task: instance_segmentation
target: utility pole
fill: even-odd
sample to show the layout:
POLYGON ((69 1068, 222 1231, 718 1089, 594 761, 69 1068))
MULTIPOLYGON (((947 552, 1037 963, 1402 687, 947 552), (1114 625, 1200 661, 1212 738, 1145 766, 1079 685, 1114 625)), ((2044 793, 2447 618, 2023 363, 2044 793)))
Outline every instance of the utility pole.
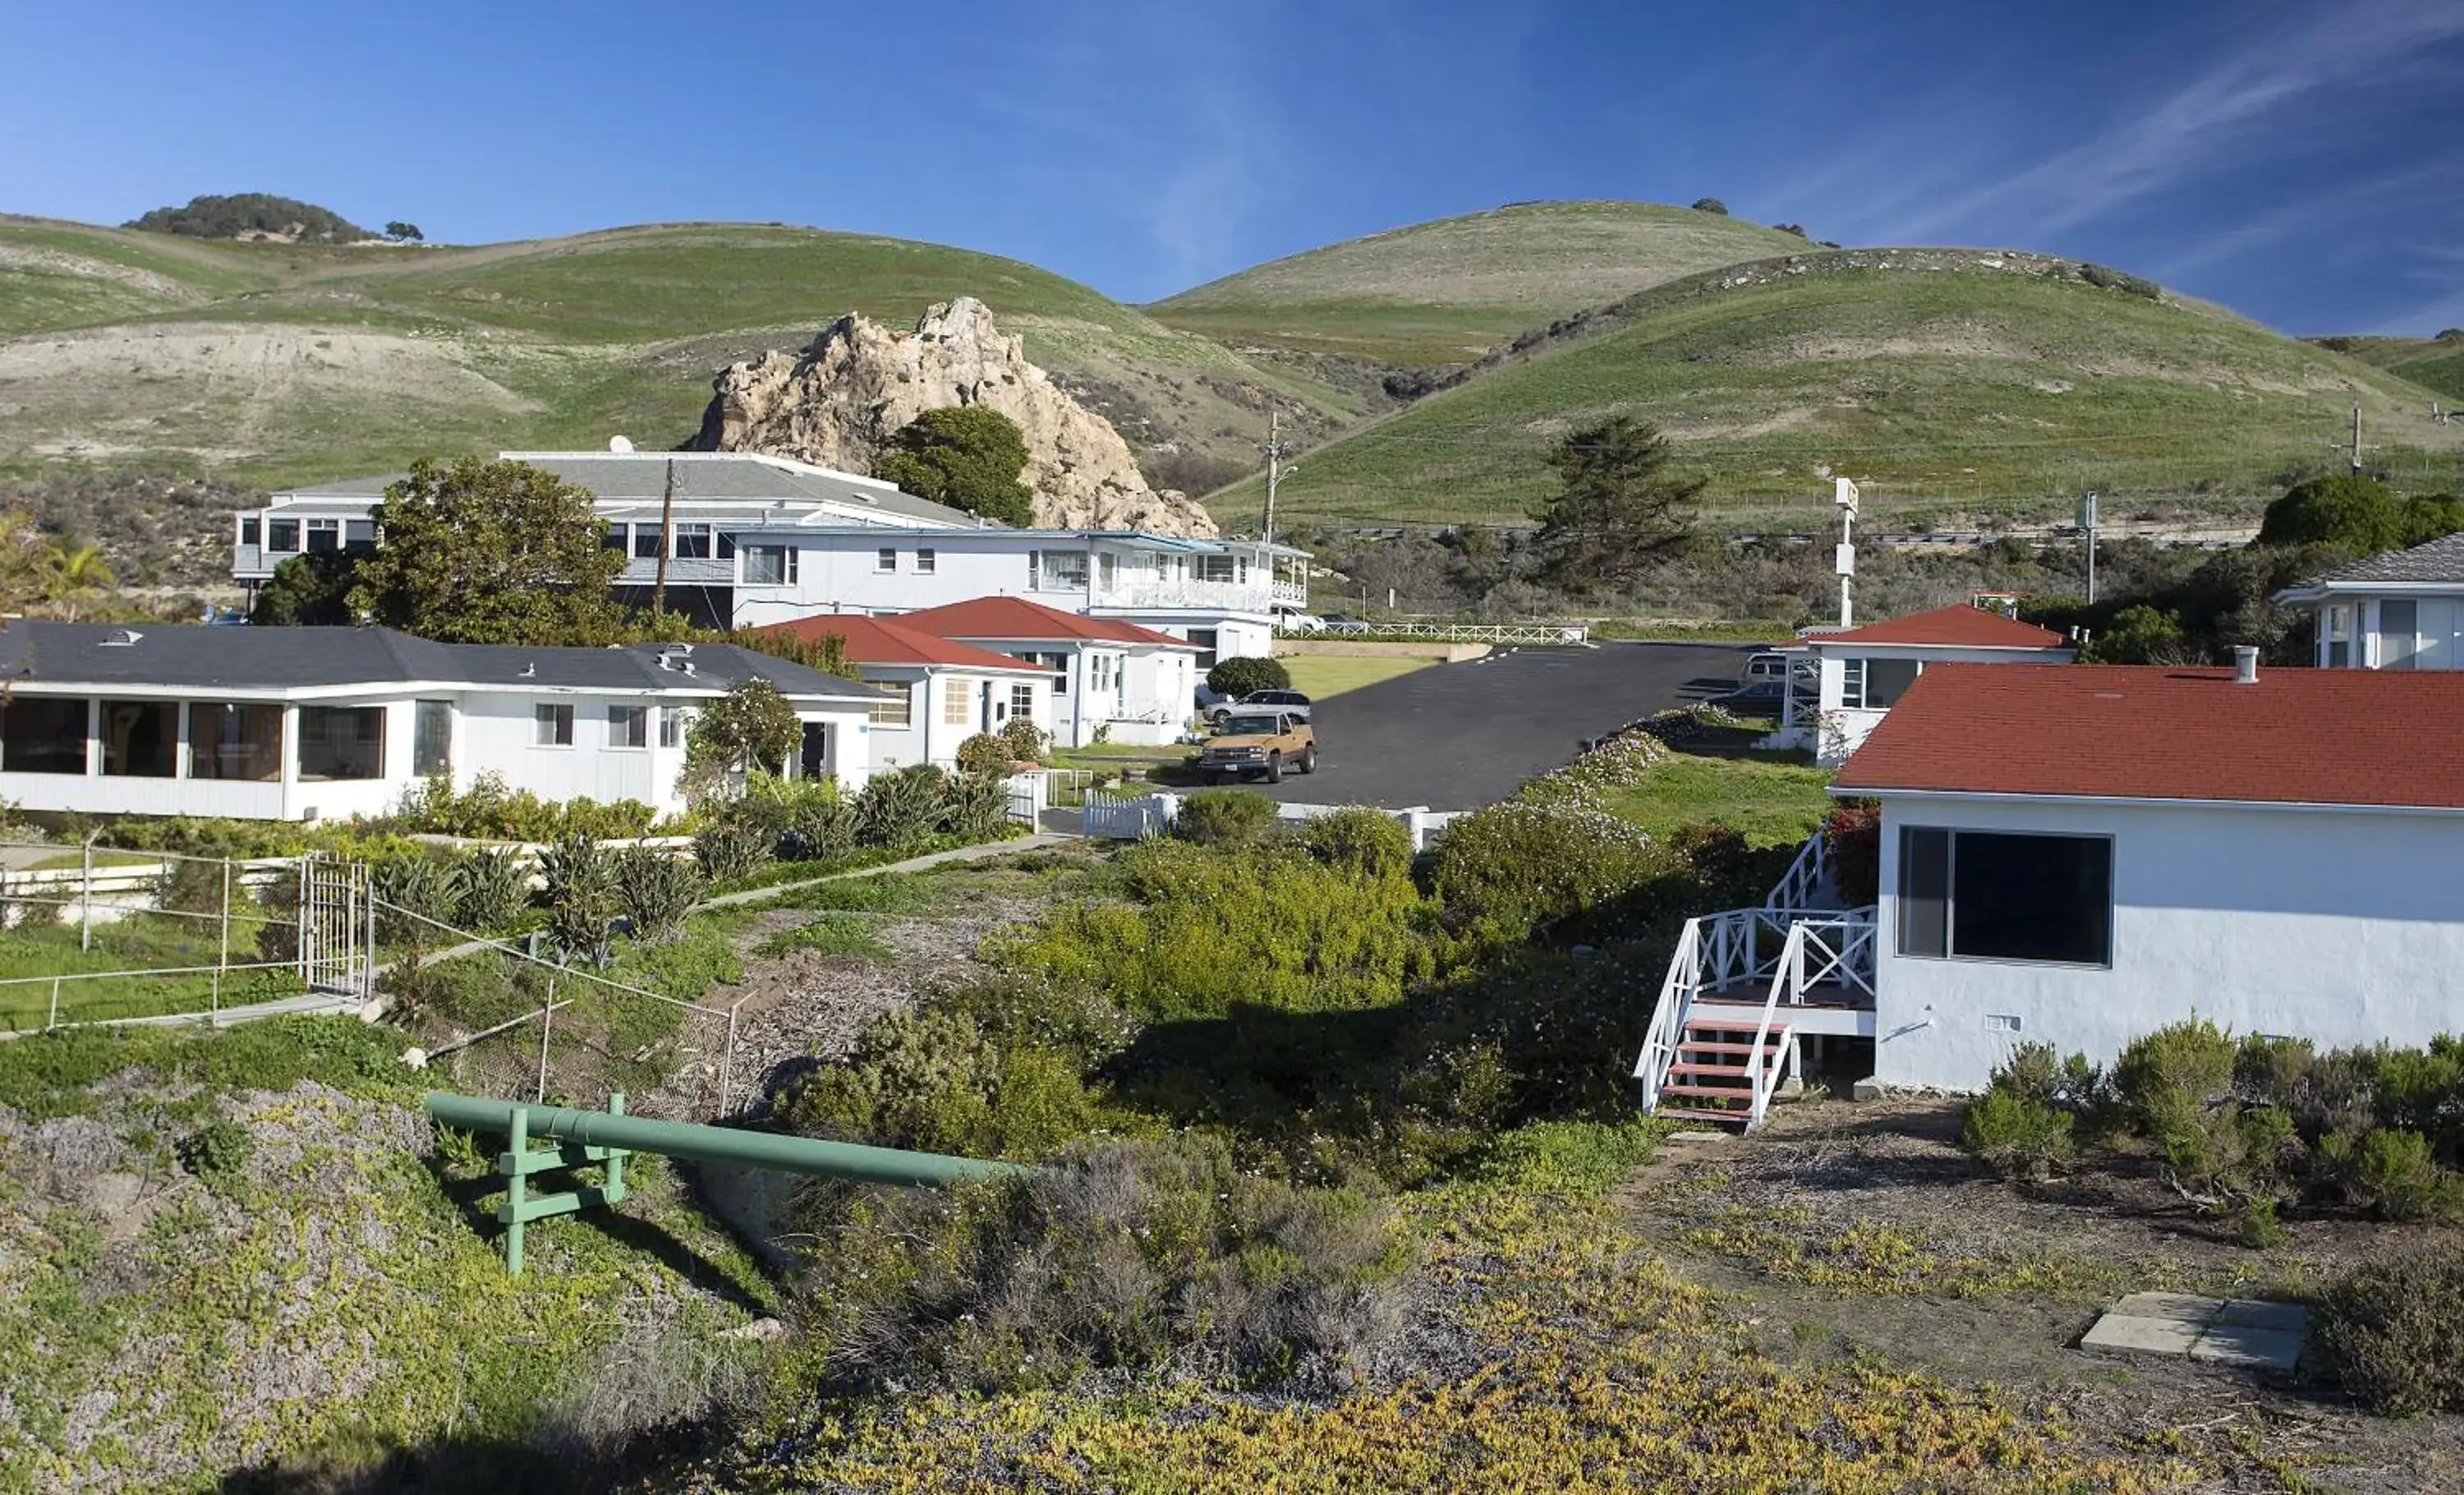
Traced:
POLYGON ((2351 463, 2351 473, 2357 475, 2363 472, 2362 444, 2362 409, 2358 403, 2353 407, 2352 415, 2351 463))
POLYGON ((1852 588, 1856 566, 1853 538, 1853 524, 1859 511, 1860 495, 1858 485, 1843 476, 1835 480, 1835 499, 1841 516, 1841 539, 1835 552, 1835 570, 1838 576, 1840 589, 1839 628, 1844 630, 1853 627, 1853 608, 1852 588))
POLYGON ((2092 606, 2096 597, 2096 549, 2098 512, 2098 494, 2091 490, 2081 499, 2079 511, 2079 523, 2085 534, 2086 574, 2086 601, 2092 606))
POLYGON ((1269 439, 1265 448, 1268 460, 1267 484, 1263 540, 1271 543, 1274 537, 1275 513, 1279 484, 1282 474, 1281 458, 1286 449, 1280 438, 1279 410, 1270 410, 1269 439))
POLYGON ((672 506, 674 495, 675 472, 673 461, 671 457, 666 464, 661 517, 657 550, 652 609, 654 616, 663 612, 672 532, 672 506))

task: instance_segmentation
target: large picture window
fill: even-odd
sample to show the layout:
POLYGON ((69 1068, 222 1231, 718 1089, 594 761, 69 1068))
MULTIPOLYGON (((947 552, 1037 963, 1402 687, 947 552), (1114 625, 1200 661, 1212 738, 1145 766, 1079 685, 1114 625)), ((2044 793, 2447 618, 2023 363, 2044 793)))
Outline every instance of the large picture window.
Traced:
POLYGON ((189 775, 192 779, 267 782, 279 780, 283 712, 280 706, 201 702, 190 705, 189 775))
POLYGON ((83 775, 88 772, 89 701, 83 698, 59 699, 21 696, 0 708, 0 772, 83 775))
POLYGON ((1898 943, 1903 956, 2085 965, 2110 964, 2112 926, 2112 841, 2104 837, 1950 830, 1931 827, 1903 827, 1900 844, 1898 943))
POLYGON ((976 717, 975 704, 976 689, 974 682, 956 678, 944 679, 942 697, 942 723, 948 726, 969 726, 974 724, 976 717))
POLYGON ((1843 661, 1842 708, 1855 709, 1886 709, 1896 703, 1917 677, 1921 667, 1914 660, 1852 658, 1843 661))
POLYGON ((299 778, 304 780, 347 780, 379 779, 384 773, 385 708, 371 707, 301 707, 298 713, 299 747, 299 778))
POLYGON ((798 580, 798 550, 785 545, 757 544, 745 546, 741 552, 743 582, 748 584, 787 584, 798 580))
POLYGON ((1082 590, 1089 585, 1089 557, 1084 551, 1035 551, 1029 553, 1029 588, 1037 590, 1082 590))
POLYGON ((103 758, 102 773, 114 777, 173 778, 176 774, 179 706, 177 702, 107 700, 102 703, 103 758))

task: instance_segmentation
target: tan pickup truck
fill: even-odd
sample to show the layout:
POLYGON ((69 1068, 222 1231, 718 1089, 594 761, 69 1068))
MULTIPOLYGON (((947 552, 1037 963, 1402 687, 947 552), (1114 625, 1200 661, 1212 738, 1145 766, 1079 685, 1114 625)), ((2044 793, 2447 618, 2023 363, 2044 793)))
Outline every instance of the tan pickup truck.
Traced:
POLYGON ((1317 758, 1311 724, 1287 712, 1235 709, 1219 734, 1205 742, 1197 763, 1200 780, 1213 784, 1226 778, 1263 777, 1269 782, 1281 782, 1287 772, 1313 773, 1317 758))

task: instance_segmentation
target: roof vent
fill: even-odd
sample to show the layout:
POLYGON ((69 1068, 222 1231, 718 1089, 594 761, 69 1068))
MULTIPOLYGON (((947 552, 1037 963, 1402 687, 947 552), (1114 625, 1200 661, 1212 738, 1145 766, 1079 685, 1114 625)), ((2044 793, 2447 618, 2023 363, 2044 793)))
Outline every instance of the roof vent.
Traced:
POLYGON ((694 647, 689 643, 675 643, 663 646, 657 655, 659 667, 664 670, 674 671, 681 670, 689 674, 693 670, 691 658, 694 647))
POLYGON ((100 647, 132 647, 144 635, 137 630, 123 627, 111 630, 100 642, 100 647))
POLYGON ((2234 649, 2235 673, 2235 683, 2243 685, 2255 685, 2258 678, 2258 665, 2260 649, 2254 646, 2238 646, 2234 649))

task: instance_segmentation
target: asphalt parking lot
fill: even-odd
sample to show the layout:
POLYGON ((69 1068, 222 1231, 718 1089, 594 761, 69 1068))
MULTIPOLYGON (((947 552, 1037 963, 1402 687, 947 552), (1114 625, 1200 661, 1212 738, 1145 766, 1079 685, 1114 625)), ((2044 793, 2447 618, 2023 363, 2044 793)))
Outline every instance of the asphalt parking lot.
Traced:
POLYGON ((1584 738, 1596 737, 1647 715, 1732 686, 1752 647, 1607 642, 1595 648, 1516 649, 1463 663, 1437 666, 1325 699, 1312 712, 1321 753, 1317 772, 1274 785, 1252 781, 1247 786, 1288 802, 1470 809, 1508 797, 1524 780, 1573 759, 1584 738))

